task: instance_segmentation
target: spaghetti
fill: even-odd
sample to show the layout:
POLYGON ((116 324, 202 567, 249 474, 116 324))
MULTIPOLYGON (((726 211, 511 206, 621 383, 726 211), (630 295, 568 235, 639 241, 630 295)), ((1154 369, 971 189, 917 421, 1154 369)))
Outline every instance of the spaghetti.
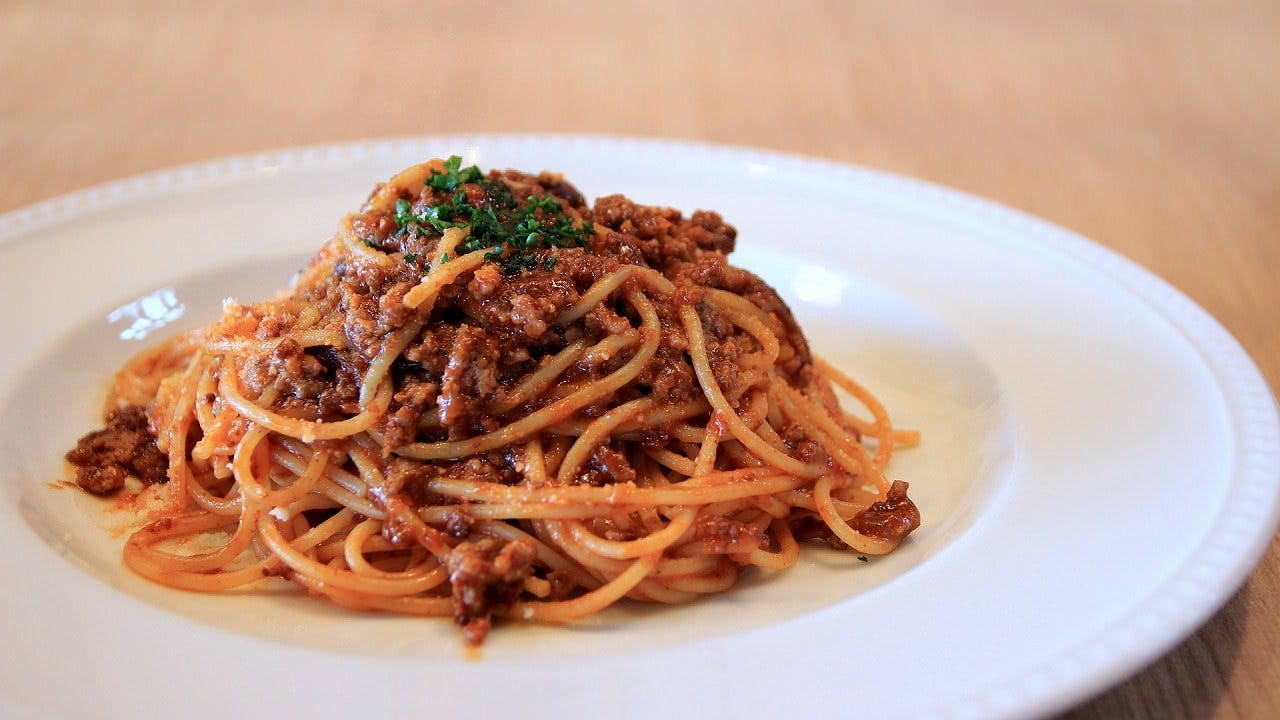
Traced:
POLYGON ((144 351, 119 371, 107 404, 107 427, 87 436, 67 455, 83 488, 105 495, 137 476, 165 501, 127 541, 123 558, 130 569, 157 583, 193 591, 222 592, 281 576, 344 607, 455 618, 471 643, 481 643, 495 617, 563 623, 598 611, 623 598, 674 604, 731 588, 747 567, 781 570, 796 562, 800 540, 820 539, 865 555, 890 553, 920 522, 904 483, 884 476, 895 445, 914 444, 917 434, 895 429, 880 402, 851 379, 810 354, 805 338, 777 293, 754 275, 726 263, 737 233, 716 214, 640 206, 616 194, 591 205, 558 175, 478 171, 454 158, 411 167, 377 188, 279 298, 254 305, 227 303, 220 321, 144 351), (842 411, 835 387, 865 407, 867 418, 842 411))

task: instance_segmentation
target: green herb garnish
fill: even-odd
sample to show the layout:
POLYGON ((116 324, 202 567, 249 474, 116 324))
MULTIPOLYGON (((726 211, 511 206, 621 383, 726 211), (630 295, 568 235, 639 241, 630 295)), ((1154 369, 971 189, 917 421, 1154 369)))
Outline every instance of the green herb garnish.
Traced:
POLYGON ((453 191, 462 184, 475 183, 482 179, 484 175, 477 166, 473 165, 466 168, 461 168, 462 157, 454 155, 447 159, 444 163, 445 172, 441 173, 433 170, 432 175, 427 179, 426 184, 433 189, 445 191, 453 191))
POLYGON ((394 218, 399 227, 404 227, 415 221, 412 211, 411 203, 405 199, 398 199, 396 203, 395 214, 394 218))
POLYGON ((453 193, 448 199, 415 211, 409 201, 401 199, 396 202, 394 218, 399 228, 426 237, 436 236, 453 227, 469 227, 468 237, 457 247, 460 254, 489 249, 485 256, 486 261, 501 262, 505 273, 511 274, 539 267, 549 269, 554 266, 554 258, 535 258, 539 250, 572 247, 586 247, 595 230, 589 221, 576 226, 574 219, 565 215, 563 205, 552 195, 528 195, 522 204, 517 202, 505 184, 498 180, 485 177, 477 166, 461 167, 460 156, 451 156, 444 164, 444 172, 434 170, 424 184, 435 190, 453 193), (456 191, 461 184, 478 183, 485 192, 485 200, 474 206, 466 192, 456 191))

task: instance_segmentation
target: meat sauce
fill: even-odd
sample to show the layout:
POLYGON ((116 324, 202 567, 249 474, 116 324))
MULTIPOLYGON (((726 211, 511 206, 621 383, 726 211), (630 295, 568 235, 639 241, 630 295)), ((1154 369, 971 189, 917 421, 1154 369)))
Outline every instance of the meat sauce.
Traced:
POLYGON ((145 410, 134 405, 115 410, 108 414, 105 428, 86 434, 64 458, 75 468, 75 481, 83 489, 94 494, 103 495, 114 493, 123 487, 127 478, 134 477, 148 484, 166 481, 168 463, 165 455, 158 450, 153 436, 149 431, 145 410))

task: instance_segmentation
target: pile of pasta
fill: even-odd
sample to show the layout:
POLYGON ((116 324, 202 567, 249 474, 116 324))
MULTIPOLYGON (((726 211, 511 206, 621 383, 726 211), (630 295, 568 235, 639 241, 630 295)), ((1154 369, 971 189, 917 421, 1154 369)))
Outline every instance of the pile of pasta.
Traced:
MULTIPOLYGON (((159 451, 165 481, 144 490, 163 499, 124 547, 126 565, 156 583, 199 592, 223 592, 281 577, 344 607, 454 618, 478 644, 497 618, 565 623, 597 612, 622 599, 675 604, 731 589, 747 569, 782 570, 796 563, 802 540, 814 538, 865 556, 891 552, 921 521, 904 483, 885 476, 895 447, 917 443, 917 433, 895 429, 881 402, 848 376, 812 355, 783 302, 759 278, 724 262, 736 234, 713 214, 683 215, 609 196, 589 208, 573 188, 553 173, 480 172, 450 159, 415 165, 374 190, 282 295, 257 304, 228 303, 219 322, 150 347, 119 370, 107 406, 107 427, 88 445, 103 444, 126 409, 144 408, 147 435, 131 458, 108 457, 125 474, 159 451), (856 412, 841 408, 836 388, 852 399, 856 412)), ((81 462, 99 473, 108 462, 81 462)))

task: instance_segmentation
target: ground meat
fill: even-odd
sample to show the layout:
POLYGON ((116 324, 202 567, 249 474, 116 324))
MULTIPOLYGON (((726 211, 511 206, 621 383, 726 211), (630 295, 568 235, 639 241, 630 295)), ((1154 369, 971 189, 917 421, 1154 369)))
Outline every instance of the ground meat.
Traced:
POLYGON ((474 645, 480 644, 490 629, 493 615, 509 608, 519 597, 525 581, 532 573, 536 550, 532 541, 522 540, 508 543, 488 537, 462 542, 450 552, 446 562, 451 584, 455 622, 464 627, 467 643, 474 645))
POLYGON ((464 539, 470 536, 473 527, 475 523, 474 517, 462 509, 457 509, 449 512, 446 517, 445 524, 445 529, 447 533, 456 538, 464 539))
POLYGON ((460 329, 459 326, 446 323, 439 323, 423 330, 415 342, 408 347, 403 354, 404 359, 421 367, 426 376, 437 378, 443 375, 460 329))
MULTIPOLYGON (((606 276, 621 269, 628 264, 638 264, 639 258, 613 252, 597 252, 595 240, 590 250, 579 248, 566 248, 558 250, 555 255, 556 261, 551 270, 555 274, 570 279, 581 293, 597 281, 606 276)), ((598 230, 597 238, 603 232, 598 230)))
MULTIPOLYGON (((414 509, 432 506, 458 505, 460 500, 436 493, 429 488, 430 481, 440 478, 502 484, 513 484, 524 478, 516 469, 516 457, 494 451, 483 455, 473 456, 454 462, 442 461, 428 462, 392 456, 388 461, 385 481, 376 488, 374 495, 382 497, 396 497, 408 507, 414 509)), ((448 532, 455 534, 464 522, 469 530, 471 518, 460 519, 450 517, 448 532)))
POLYGON ((811 462, 821 451, 821 445, 808 437, 806 425, 792 423, 785 426, 779 434, 789 455, 805 463, 811 462))
MULTIPOLYGON (((708 252, 700 255, 690 261, 672 260, 664 268, 664 273, 679 285, 688 284, 723 289, 742 296, 761 309, 770 320, 773 330, 778 334, 783 350, 779 363, 786 373, 794 375, 811 365, 811 357, 807 342, 792 313, 774 289, 753 273, 729 264, 726 256, 719 252, 708 252)), ((698 308, 706 330, 714 338, 723 338, 726 332, 732 332, 727 319, 706 313, 708 307, 704 304, 698 308)))
POLYGON ((358 399, 361 381, 368 367, 357 361, 354 352, 344 350, 340 351, 329 346, 319 346, 306 349, 307 354, 313 357, 328 370, 326 386, 316 399, 317 417, 327 420, 333 420, 359 413, 358 399))
POLYGON ((630 483, 636 480, 637 474, 623 453, 606 445, 601 445, 595 449, 577 478, 577 482, 597 486, 619 483, 630 483))
POLYGON ((680 403, 702 392, 696 385, 693 368, 682 353, 663 344, 647 365, 638 378, 640 383, 649 385, 654 396, 659 400, 669 403, 680 403))
MULTIPOLYGON (((908 483, 894 480, 884 501, 876 502, 849 521, 849 525, 855 530, 865 535, 891 541, 900 541, 919 526, 921 519, 917 508, 907 496, 908 483)), ((805 514, 792 519, 790 525, 793 534, 800 540, 815 540, 823 542, 838 550, 847 550, 848 546, 834 534, 817 514, 805 514)))
POLYGON ((393 402, 388 414, 383 422, 382 429, 387 439, 388 446, 394 448, 414 442, 421 431, 425 430, 424 423, 430 419, 429 410, 435 407, 440 389, 439 384, 413 379, 406 379, 393 397, 393 402))
POLYGON ((482 322, 492 333, 507 340, 508 344, 539 345, 556 318, 566 309, 578 301, 579 294, 572 280, 560 273, 542 269, 528 271, 506 279, 495 266, 484 266, 476 272, 474 277, 467 287, 468 293, 459 298, 459 307, 471 317, 482 322))
POLYGON ((711 212, 695 212, 691 218, 685 219, 678 210, 640 205, 621 195, 609 195, 597 199, 592 211, 592 220, 604 228, 618 232, 622 238, 606 233, 596 238, 607 246, 599 248, 593 246, 593 250, 632 248, 650 265, 661 268, 664 264, 673 260, 690 261, 704 252, 731 252, 734 246, 736 231, 724 223, 718 214, 711 212))
POLYGON ((717 213, 712 211, 696 210, 691 215, 688 223, 683 225, 690 239, 701 249, 726 254, 733 252, 736 242, 736 229, 724 222, 723 218, 717 213))
POLYGON ((444 472, 447 477, 479 483, 513 484, 524 477, 514 470, 514 459, 500 453, 492 452, 484 455, 471 456, 448 465, 444 472))
POLYGON ((719 554, 749 552, 767 544, 767 535, 761 530, 752 525, 730 518, 718 515, 704 515, 699 517, 694 529, 694 537, 701 542, 707 552, 719 554))
POLYGON ((822 519, 815 513, 796 514, 789 519, 789 527, 795 538, 801 541, 814 541, 823 543, 836 550, 846 550, 850 549, 839 537, 835 535, 822 519))
POLYGON ((901 481, 893 481, 884 501, 875 503, 855 516, 849 523, 852 528, 862 534, 891 541, 898 541, 920 526, 921 518, 917 508, 907 495, 908 483, 901 481))
POLYGON ((410 507, 415 509, 427 506, 447 505, 456 504, 456 500, 433 492, 428 487, 429 482, 442 474, 442 469, 433 464, 415 460, 394 457, 389 460, 385 485, 378 491, 384 495, 397 495, 410 507))
POLYGON ((713 375, 730 405, 736 409, 740 407, 743 396, 750 387, 749 383, 741 382, 743 376, 739 371, 739 360, 742 354, 738 341, 733 337, 726 340, 716 342, 713 348, 709 348, 709 360, 713 375))
POLYGON ((464 437, 477 430, 483 430, 478 418, 485 415, 482 408, 498 389, 498 366, 499 350, 497 342, 482 329, 464 324, 458 332, 441 379, 441 387, 438 402, 440 423, 450 430, 450 438, 464 437))
POLYGON ((475 271, 473 278, 467 286, 472 297, 481 300, 490 297, 502 287, 504 279, 504 275, 499 267, 495 265, 485 265, 475 271))
POLYGON ((344 332, 351 346, 363 349, 366 358, 371 359, 377 354, 380 344, 377 315, 378 303, 366 292, 361 292, 354 283, 346 282, 340 284, 345 315, 344 332))
POLYGON ((404 296, 416 285, 417 281, 402 280, 394 283, 379 294, 378 305, 378 332, 385 335, 405 325, 414 312, 404 302, 404 296))
POLYGON ((87 434, 78 441, 77 446, 66 454, 66 460, 75 467, 77 485, 94 494, 108 494, 119 490, 130 475, 148 484, 167 481, 167 458, 159 451, 149 430, 145 409, 135 406, 130 406, 110 412, 105 428, 87 434))
POLYGON ((324 380, 327 370, 323 364, 313 356, 306 353, 304 348, 293 338, 285 338, 277 344, 270 357, 270 368, 274 378, 274 385, 282 391, 298 397, 309 398, 316 397, 325 390, 328 384, 324 380))
POLYGON ((670 441, 671 437, 669 428, 666 426, 651 426, 640 431, 640 442, 643 447, 647 449, 664 449, 670 441))
POLYGON ((350 357, 351 353, 324 346, 305 348, 290 336, 278 342, 269 354, 250 358, 240 369, 241 382, 251 395, 259 395, 269 387, 279 390, 275 406, 290 415, 308 420, 336 420, 359 412, 358 395, 364 369, 350 357))
POLYGON ((599 304, 590 310, 584 317, 586 330, 594 335, 599 336, 618 335, 626 333, 632 329, 631 323, 606 304, 599 304))

